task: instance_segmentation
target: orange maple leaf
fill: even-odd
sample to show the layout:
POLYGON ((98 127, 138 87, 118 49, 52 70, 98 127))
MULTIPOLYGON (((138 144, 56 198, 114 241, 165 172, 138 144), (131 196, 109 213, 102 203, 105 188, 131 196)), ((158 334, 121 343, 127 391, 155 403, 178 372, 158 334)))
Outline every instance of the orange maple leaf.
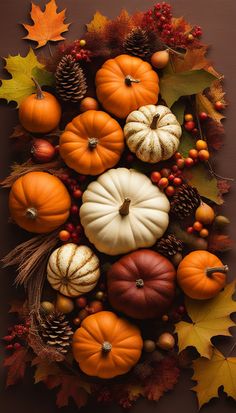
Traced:
POLYGON ((32 7, 30 15, 35 25, 31 25, 23 24, 23 25, 28 32, 28 35, 23 39, 27 39, 35 41, 38 43, 37 48, 44 46, 48 41, 57 41, 64 40, 64 37, 61 36, 61 33, 68 31, 69 24, 64 23, 66 9, 62 10, 61 12, 57 13, 57 5, 55 0, 51 0, 50 2, 46 4, 44 12, 40 7, 32 3, 32 7))

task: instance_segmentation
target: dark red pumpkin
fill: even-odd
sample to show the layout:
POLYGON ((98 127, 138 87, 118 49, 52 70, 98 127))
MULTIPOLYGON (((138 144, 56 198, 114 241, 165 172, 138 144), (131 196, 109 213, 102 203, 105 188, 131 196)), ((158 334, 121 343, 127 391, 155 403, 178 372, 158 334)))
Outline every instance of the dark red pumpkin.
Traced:
POLYGON ((143 249, 131 253, 123 257, 111 266, 107 274, 108 292, 109 301, 113 308, 124 313, 129 316, 134 318, 141 319, 153 318, 161 316, 169 307, 174 297, 175 289, 175 280, 176 272, 174 267, 170 261, 161 255, 151 250, 143 249))

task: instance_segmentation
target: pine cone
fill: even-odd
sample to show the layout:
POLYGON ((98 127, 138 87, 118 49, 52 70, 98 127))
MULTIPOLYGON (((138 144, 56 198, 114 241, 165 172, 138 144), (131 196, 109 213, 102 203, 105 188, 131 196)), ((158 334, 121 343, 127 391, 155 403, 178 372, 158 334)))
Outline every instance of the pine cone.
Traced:
POLYGON ((182 184, 174 195, 172 199, 171 206, 171 212, 175 215, 180 219, 183 219, 188 216, 192 214, 197 208, 200 204, 201 200, 201 198, 196 188, 190 186, 190 185, 186 184, 182 184))
POLYGON ((124 51, 128 54, 139 57, 143 59, 145 59, 149 57, 152 53, 152 44, 149 37, 148 33, 144 30, 139 27, 137 27, 132 30, 127 36, 125 40, 123 45, 124 51))
POLYGON ((168 257, 173 256, 178 253, 182 253, 183 248, 183 244, 182 241, 176 238, 175 235, 171 234, 166 237, 161 238, 157 244, 156 245, 157 252, 158 252, 168 258, 168 257))
POLYGON ((73 103, 77 102, 83 98, 87 90, 87 85, 85 77, 83 71, 78 63, 74 61, 73 57, 70 55, 65 55, 61 60, 57 67, 55 75, 56 79, 56 90, 60 98, 64 101, 68 101, 73 103))
POLYGON ((71 337, 73 333, 68 321, 66 319, 64 314, 56 312, 54 312, 45 317, 45 318, 41 325, 41 335, 45 343, 56 348, 60 353, 65 354, 68 352, 70 345, 71 337))

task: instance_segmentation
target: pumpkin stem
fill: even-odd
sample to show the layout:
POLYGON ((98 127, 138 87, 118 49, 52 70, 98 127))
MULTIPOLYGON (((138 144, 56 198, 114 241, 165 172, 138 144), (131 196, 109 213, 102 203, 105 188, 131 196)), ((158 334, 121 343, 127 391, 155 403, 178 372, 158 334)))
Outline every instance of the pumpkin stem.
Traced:
POLYGON ((129 214, 129 209, 131 200, 129 198, 125 198, 123 203, 119 209, 119 211, 120 215, 124 216, 129 214))
POLYGON ((44 97, 41 87, 38 82, 33 76, 32 78, 31 78, 34 83, 36 87, 36 98, 40 100, 40 99, 44 99, 44 97))
POLYGON ((229 267, 226 265, 219 267, 210 267, 206 269, 206 275, 210 277, 213 273, 218 272, 223 273, 227 273, 229 271, 229 267))
POLYGON ((134 79, 131 75, 127 75, 125 78, 125 84, 128 86, 132 86, 132 83, 140 83, 140 80, 138 79, 134 79))
POLYGON ((160 114, 158 113, 155 115, 154 115, 151 123, 150 126, 151 129, 157 129, 157 123, 160 116, 160 114))
POLYGON ((36 219, 38 214, 37 210, 33 207, 29 207, 28 209, 27 207, 26 214, 25 212, 26 217, 32 220, 36 219))
POLYGON ((88 145, 89 149, 95 149, 97 145, 99 140, 97 138, 93 137, 89 138, 88 139, 88 145))
POLYGON ((138 279, 136 279, 136 286, 137 288, 141 288, 144 287, 144 282, 142 278, 138 279))
POLYGON ((112 344, 109 342, 108 341, 104 341, 102 345, 102 352, 107 353, 109 353, 112 349, 112 344))

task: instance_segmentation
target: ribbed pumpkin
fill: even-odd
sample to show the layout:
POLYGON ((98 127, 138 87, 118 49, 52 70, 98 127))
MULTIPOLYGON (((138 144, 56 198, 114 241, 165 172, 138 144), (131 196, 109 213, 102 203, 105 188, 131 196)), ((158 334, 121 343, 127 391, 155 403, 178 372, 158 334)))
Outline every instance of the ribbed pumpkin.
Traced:
POLYGON ((175 287, 175 278, 176 272, 172 263, 165 257, 151 250, 145 249, 136 251, 124 256, 112 265, 107 274, 108 296, 110 303, 114 309, 118 310, 133 318, 142 319, 153 318, 161 316, 169 307, 174 297, 175 287))
POLYGON ((186 295, 194 299, 208 299, 217 295, 225 285, 226 281, 226 274, 229 268, 223 264, 219 258, 213 254, 207 251, 200 250, 198 251, 194 251, 184 257, 179 266, 177 272, 177 279, 180 286, 186 295))
POLYGON ((95 314, 91 315, 84 319, 81 325, 74 334, 72 346, 74 358, 78 363, 82 371, 88 375, 95 376, 106 379, 114 377, 128 372, 138 361, 141 354, 143 343, 139 329, 126 320, 119 317, 113 313, 108 311, 102 311, 95 314))
POLYGON ((58 178, 46 172, 31 172, 22 176, 15 181, 12 186, 9 197, 9 207, 12 218, 18 225, 28 231, 38 233, 46 233, 54 230, 64 223, 68 219, 71 201, 68 191, 58 178))
POLYGON ((169 218, 168 214, 169 210, 169 202, 165 194, 152 184, 151 180, 142 173, 124 168, 110 169, 102 175, 95 181, 89 184, 83 195, 82 199, 83 203, 80 209, 81 222, 84 228, 86 235, 99 251, 112 255, 122 254, 139 248, 152 246, 163 234, 168 226, 169 218))
POLYGON ((61 135, 60 142, 60 153, 65 162, 69 167, 82 174, 97 175, 114 166, 119 160, 124 147, 124 141, 123 132, 117 121, 112 118, 106 113, 101 111, 89 110, 73 119, 66 127, 65 132, 61 135))
POLYGON ((159 79, 157 73, 154 71, 149 63, 143 61, 142 59, 124 54, 112 59, 107 60, 99 70, 96 75, 96 91, 98 99, 106 110, 111 113, 120 118, 124 118, 132 111, 143 105, 156 103, 158 99, 159 87, 159 79))
POLYGON ((81 295, 90 291, 96 286, 98 279, 100 275, 99 260, 98 258, 88 246, 78 246, 72 243, 68 243, 53 251, 48 261, 47 270, 47 278, 52 287, 57 290, 62 294, 66 296, 72 297, 81 295))
POLYGON ((124 133, 128 147, 141 160, 145 162, 154 163, 168 159, 178 150, 179 142, 182 132, 181 127, 175 116, 168 107, 161 105, 156 106, 154 105, 147 105, 141 107, 137 110, 130 113, 126 120, 126 124, 124 128, 124 133))

